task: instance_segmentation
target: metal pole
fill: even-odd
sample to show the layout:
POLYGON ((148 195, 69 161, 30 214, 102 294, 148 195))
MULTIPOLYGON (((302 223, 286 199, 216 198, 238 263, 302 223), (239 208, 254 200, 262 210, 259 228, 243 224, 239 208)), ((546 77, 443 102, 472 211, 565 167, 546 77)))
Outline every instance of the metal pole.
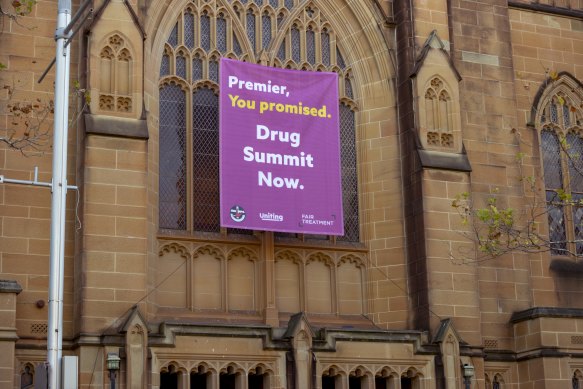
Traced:
POLYGON ((55 94, 53 137, 53 159, 51 215, 50 263, 49 286, 48 313, 47 360, 49 365, 49 389, 61 389, 61 379, 63 311, 64 268, 65 224, 67 180, 68 109, 69 89, 70 50, 65 47, 67 37, 64 32, 71 19, 71 0, 58 0, 57 28, 55 33, 56 47, 55 94))
POLYGON ((116 387, 116 371, 112 370, 109 371, 110 379, 110 389, 115 389, 116 387))

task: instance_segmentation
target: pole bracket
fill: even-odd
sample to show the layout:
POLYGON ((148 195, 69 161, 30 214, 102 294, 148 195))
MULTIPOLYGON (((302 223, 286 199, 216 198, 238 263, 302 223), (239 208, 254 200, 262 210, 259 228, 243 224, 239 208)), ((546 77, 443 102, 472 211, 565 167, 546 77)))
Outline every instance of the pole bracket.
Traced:
POLYGON ((68 29, 64 28, 59 28, 57 29, 56 29, 54 37, 55 40, 63 39, 67 40, 72 36, 71 31, 65 31, 68 29))

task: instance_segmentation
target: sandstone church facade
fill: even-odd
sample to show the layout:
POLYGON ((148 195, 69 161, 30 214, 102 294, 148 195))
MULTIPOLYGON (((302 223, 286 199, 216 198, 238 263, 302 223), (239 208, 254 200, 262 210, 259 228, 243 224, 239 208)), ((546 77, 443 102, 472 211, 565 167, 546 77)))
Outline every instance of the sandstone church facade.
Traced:
MULTIPOLYGON (((116 388, 213 389, 582 388, 583 384, 583 208, 577 201, 583 198, 583 0, 348 0, 93 0, 92 12, 71 44, 71 76, 85 92, 70 130, 68 181, 79 189, 68 193, 63 354, 79 357, 79 388, 109 388, 108 353, 121 357, 116 388), (281 68, 338 73, 342 178, 345 235, 340 237, 226 229, 219 225, 218 117, 219 59, 224 57, 281 68), (538 250, 512 250, 490 259, 472 235, 473 221, 465 223, 454 203, 467 193, 474 205, 495 198, 498 206, 516 208, 518 225, 533 222, 538 233, 552 242, 538 250), (544 204, 530 221, 524 211, 530 203, 544 204)), ((50 194, 48 189, 5 183, 0 184, 0 321, 0 387, 20 389, 34 386, 35 369, 46 359, 50 194)), ((3 135, 18 130, 18 120, 8 107, 16 101, 44 103, 52 98, 54 69, 40 85, 37 81, 53 55, 56 1, 37 1, 28 15, 12 18, 4 15, 0 43, 3 135)), ((20 152, 3 145, 0 151, 0 175, 30 181, 37 165, 40 181, 51 181, 51 151, 47 146, 41 153, 20 152)))

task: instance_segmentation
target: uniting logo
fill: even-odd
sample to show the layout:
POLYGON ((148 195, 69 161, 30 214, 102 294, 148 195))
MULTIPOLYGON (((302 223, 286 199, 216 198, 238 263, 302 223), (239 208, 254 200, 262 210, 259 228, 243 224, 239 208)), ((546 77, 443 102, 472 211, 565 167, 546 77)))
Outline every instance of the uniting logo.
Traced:
POLYGON ((245 219, 246 215, 246 214, 243 208, 238 205, 235 205, 231 207, 230 212, 230 216, 233 221, 237 222, 241 222, 245 219))
POLYGON ((264 221, 269 221, 282 222, 284 219, 283 215, 280 215, 275 213, 269 212, 260 212, 259 215, 260 219, 264 221))

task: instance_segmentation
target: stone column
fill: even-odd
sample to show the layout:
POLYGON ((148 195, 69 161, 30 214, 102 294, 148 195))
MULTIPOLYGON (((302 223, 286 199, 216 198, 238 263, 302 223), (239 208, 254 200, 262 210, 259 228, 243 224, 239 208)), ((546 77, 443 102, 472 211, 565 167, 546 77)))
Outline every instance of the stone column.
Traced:
POLYGON ((15 343, 18 338, 16 331, 16 296, 22 291, 22 287, 15 281, 7 280, 0 280, 0 373, 0 387, 6 388, 13 387, 14 383, 15 371, 14 360, 15 343))

